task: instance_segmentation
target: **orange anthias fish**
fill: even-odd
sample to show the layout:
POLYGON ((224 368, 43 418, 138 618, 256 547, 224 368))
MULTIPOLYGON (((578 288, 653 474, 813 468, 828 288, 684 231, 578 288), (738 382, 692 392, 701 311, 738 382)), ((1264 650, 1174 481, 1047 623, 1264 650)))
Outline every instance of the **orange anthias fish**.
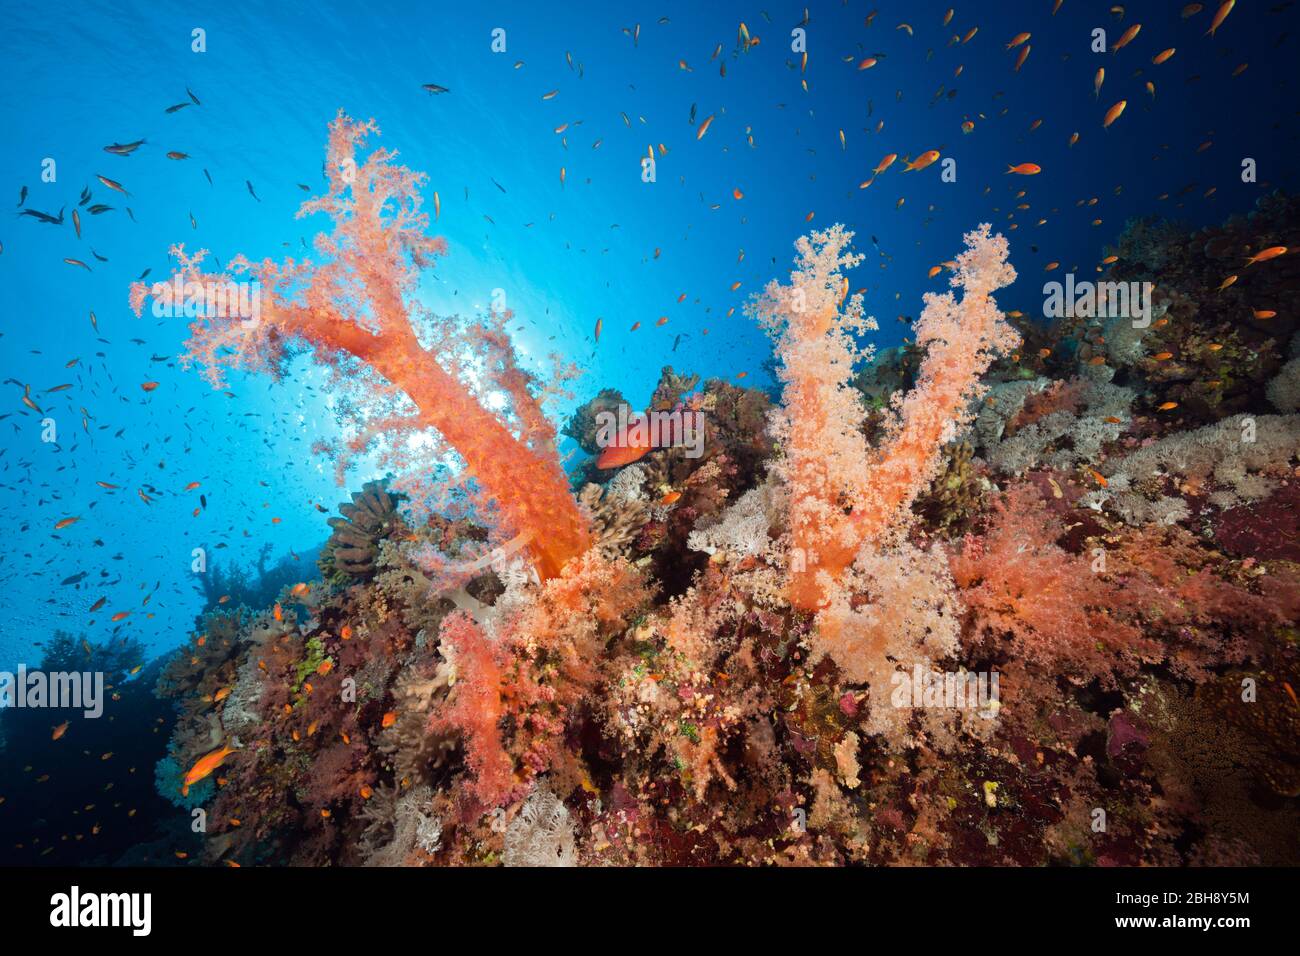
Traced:
POLYGON ((940 154, 938 150, 928 150, 919 155, 916 160, 906 164, 904 171, 919 171, 933 164, 939 158, 940 154))
POLYGON ((187 796, 190 787, 206 778, 222 765, 226 758, 236 752, 236 748, 224 744, 222 747, 200 758, 186 774, 183 780, 182 795, 187 796))
POLYGON ((1105 115, 1103 122, 1103 128, 1108 128, 1123 112, 1127 104, 1127 100, 1120 100, 1109 109, 1105 115))
POLYGON ((1134 24, 1128 28, 1112 47, 1112 53, 1117 52, 1133 40, 1137 35, 1141 29, 1141 24, 1134 24))
POLYGON ((860 188, 867 188, 873 183, 875 179, 889 168, 894 163, 897 158, 897 153, 886 154, 873 170, 872 175, 869 179, 860 184, 860 188))
POLYGON ((1235 0, 1226 0, 1218 9, 1206 34, 1209 36, 1214 36, 1218 28, 1223 22, 1232 10, 1235 4, 1235 0))
POLYGON ((1033 163, 1023 163, 1013 166, 1009 165, 1006 174, 1035 175, 1041 172, 1041 167, 1033 163))
POLYGON ((1267 261, 1287 253, 1288 248, 1284 246, 1275 246, 1266 249, 1248 259, 1246 263, 1247 266, 1260 262, 1267 261))

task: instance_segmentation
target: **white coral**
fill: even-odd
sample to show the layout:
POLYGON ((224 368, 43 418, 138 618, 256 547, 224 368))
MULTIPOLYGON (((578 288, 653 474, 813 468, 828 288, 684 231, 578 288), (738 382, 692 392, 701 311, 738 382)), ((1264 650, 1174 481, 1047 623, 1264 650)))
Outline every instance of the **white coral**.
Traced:
POLYGON ((712 555, 720 552, 732 557, 742 557, 761 554, 769 544, 769 530, 775 522, 775 517, 779 507, 779 493, 774 483, 767 482, 743 494, 712 526, 691 530, 686 543, 690 549, 712 555))
POLYGON ((503 862, 505 866, 542 867, 569 867, 575 865, 575 837, 568 810, 560 800, 545 786, 540 786, 528 798, 506 829, 503 862))
POLYGON ((397 796, 392 791, 380 792, 363 813, 370 821, 363 838, 362 847, 365 865, 377 867, 396 867, 404 864, 412 850, 417 848, 429 854, 436 853, 441 845, 442 823, 431 811, 432 791, 428 786, 417 786, 397 796), (381 845, 374 845, 386 836, 390 838, 381 845))
POLYGON ((1276 483, 1258 473, 1286 470, 1300 448, 1300 415, 1255 416, 1240 414, 1193 431, 1175 433, 1123 457, 1109 460, 1101 468, 1107 476, 1125 473, 1137 482, 1145 478, 1171 475, 1187 478, 1212 479, 1233 497, 1219 495, 1223 504, 1238 499, 1249 501, 1262 499, 1270 493, 1276 483))
POLYGON ((1029 397, 1043 391, 1051 382, 1045 379, 1008 383, 996 387, 989 395, 995 402, 982 408, 976 421, 975 434, 988 462, 1001 473, 1016 475, 1042 465, 1066 471, 1080 464, 1091 464, 1097 461, 1105 444, 1118 439, 1130 415, 1129 409, 1136 396, 1133 390, 1115 385, 1102 377, 1088 380, 1082 396, 1087 408, 1078 415, 1066 410, 1055 411, 1021 429, 1009 438, 1002 439, 1006 423, 1018 414, 1029 397))
POLYGON ((983 448, 994 448, 1002 439, 1007 423, 1020 412, 1028 398, 1042 392, 1052 384, 1052 380, 1040 377, 1032 380, 1019 380, 999 383, 991 387, 986 396, 980 401, 973 427, 976 444, 983 448))
MULTIPOLYGON (((1116 514, 1127 524, 1134 528, 1152 524, 1171 526, 1190 517, 1192 512, 1183 498, 1158 495, 1152 499, 1133 489, 1128 474, 1118 473, 1108 480, 1108 487, 1095 489, 1083 495, 1078 502, 1082 506, 1100 512, 1107 509, 1116 514)), ((1230 492, 1224 492, 1228 499, 1235 503, 1238 499, 1230 492)), ((1215 503, 1213 494, 1210 503, 1215 503)))
POLYGON ((1283 366, 1278 373, 1267 385, 1266 392, 1268 399, 1279 411, 1290 413, 1300 412, 1300 357, 1294 358, 1283 366))
POLYGON ((221 724, 227 733, 233 735, 261 723, 262 718, 258 711, 258 705, 264 689, 261 672, 257 666, 259 655, 251 652, 237 672, 236 680, 221 712, 221 724))
POLYGON ((605 501, 613 503, 629 503, 648 500, 644 490, 646 474, 642 466, 638 464, 632 464, 622 469, 609 480, 605 487, 605 501))

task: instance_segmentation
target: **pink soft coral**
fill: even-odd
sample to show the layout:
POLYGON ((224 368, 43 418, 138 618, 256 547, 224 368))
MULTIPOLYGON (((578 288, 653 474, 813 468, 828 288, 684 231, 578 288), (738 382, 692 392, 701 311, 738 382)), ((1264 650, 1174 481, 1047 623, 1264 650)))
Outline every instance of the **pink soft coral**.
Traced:
POLYGON ((589 530, 570 492, 552 440, 554 436, 530 389, 532 379, 516 365, 499 317, 473 327, 467 341, 451 338, 452 323, 433 323, 415 299, 417 277, 446 249, 444 240, 427 236, 428 215, 420 210, 424 176, 394 163, 395 152, 377 148, 361 163, 356 155, 368 134, 379 131, 373 122, 358 123, 341 114, 331 125, 327 161, 328 193, 302 204, 299 217, 322 211, 334 219, 334 232, 315 239, 324 263, 233 260, 230 274, 202 273, 205 251, 189 257, 179 245, 172 250, 179 264, 172 283, 131 286, 131 305, 139 315, 147 297, 179 307, 172 290, 181 289, 192 321, 187 360, 200 365, 213 385, 221 385, 223 366, 278 374, 292 344, 312 346, 318 359, 337 368, 340 381, 353 380, 374 408, 361 443, 382 433, 391 447, 417 431, 435 430, 465 462, 467 474, 480 487, 483 506, 500 512, 510 532, 527 540, 540 576, 548 579, 589 546, 589 530), (475 348, 493 384, 510 395, 518 434, 476 399, 455 363, 465 343, 475 348), (231 293, 250 278, 258 284, 260 315, 230 314, 231 293))
POLYGON ((1215 572, 1220 563, 1181 529, 1148 529, 1130 532, 1111 542, 1109 550, 1073 554, 1056 543, 1066 531, 1061 521, 1048 510, 1034 484, 1014 485, 995 505, 989 529, 983 536, 969 536, 949 558, 954 578, 971 618, 973 639, 985 649, 1001 653, 1005 639, 1014 658, 1082 685, 1093 679, 1112 687, 1117 677, 1133 675, 1142 664, 1165 663, 1180 677, 1201 681, 1217 666, 1256 656, 1276 628, 1291 623, 1299 609, 1295 577, 1282 571, 1259 579, 1260 594, 1215 572))
POLYGON ((456 612, 443 620, 440 637, 443 650, 455 663, 457 679, 449 704, 434 716, 429 729, 434 732, 456 730, 460 733, 471 777, 466 789, 482 807, 494 807, 504 802, 518 781, 514 778, 514 759, 503 744, 500 723, 506 712, 503 695, 508 657, 507 650, 489 638, 467 613, 456 612))
POLYGON ((511 609, 503 598, 493 612, 491 633, 462 611, 448 616, 441 625, 441 648, 455 666, 456 681, 448 703, 432 716, 430 730, 459 732, 471 778, 467 789, 481 807, 500 806, 541 773, 559 774, 576 782, 575 759, 565 746, 565 736, 582 704, 590 703, 600 680, 600 661, 609 640, 624 630, 628 616, 649 599, 641 574, 624 559, 606 556, 597 547, 572 562, 557 577, 543 584, 531 600, 511 609))
POLYGON ((1163 657, 1161 645, 1120 615, 1114 606, 1120 588, 1092 568, 1094 558, 1068 553, 1055 542, 1062 530, 1060 521, 1050 513, 1033 485, 1027 484, 1014 487, 996 503, 990 530, 982 537, 969 536, 950 559, 954 579, 973 620, 973 635, 978 642, 995 648, 1009 634, 1014 657, 1046 665, 1082 685, 1095 677, 1111 684, 1117 671, 1132 671, 1141 661, 1156 662, 1163 657))
POLYGON ((790 518, 796 557, 790 597, 795 605, 813 610, 826 605, 838 580, 864 545, 873 544, 904 522, 911 503, 935 476, 942 446, 970 419, 970 405, 982 392, 978 381, 997 353, 1015 348, 1020 338, 998 310, 990 293, 1014 280, 1015 272, 1007 262, 1007 241, 984 225, 965 236, 967 248, 956 260, 952 285, 965 293, 959 302, 951 293, 925 295, 925 308, 915 328, 917 345, 927 350, 913 390, 892 400, 883 445, 869 450, 860 432, 864 408, 850 384, 854 363, 864 356, 854 344, 853 333, 875 327, 863 317, 861 296, 847 297, 848 283, 839 270, 857 265, 862 257, 846 252, 852 234, 838 225, 797 241, 798 259, 788 287, 772 282, 749 310, 775 335, 785 389, 776 429, 787 453, 780 470, 791 491, 790 518))

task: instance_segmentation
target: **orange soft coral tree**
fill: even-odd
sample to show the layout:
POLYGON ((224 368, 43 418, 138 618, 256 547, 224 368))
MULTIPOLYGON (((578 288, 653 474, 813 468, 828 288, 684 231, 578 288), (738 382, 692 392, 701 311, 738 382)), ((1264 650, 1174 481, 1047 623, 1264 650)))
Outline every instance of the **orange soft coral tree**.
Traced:
POLYGON ((837 225, 797 241, 798 260, 789 285, 772 282, 750 307, 751 313, 773 334, 782 363, 783 403, 774 425, 786 454, 778 469, 791 490, 790 519, 793 542, 791 601, 807 610, 825 606, 837 581, 861 549, 903 523, 913 501, 935 476, 942 447, 969 421, 971 403, 981 395, 979 380, 997 353, 1015 348, 1020 338, 998 310, 990 293, 1014 280, 1016 274, 1006 260, 1007 242, 984 225, 965 236, 967 249, 956 259, 952 285, 964 291, 960 301, 952 293, 926 294, 924 311, 915 327, 917 345, 927 351, 914 388, 905 395, 895 394, 888 410, 885 439, 879 448, 869 448, 862 434, 864 407, 850 384, 854 364, 868 354, 856 347, 855 333, 876 327, 863 313, 860 295, 847 296, 848 283, 839 270, 856 266, 862 258, 847 251, 853 234, 837 225))
POLYGON ((533 393, 531 377, 517 366, 499 316, 465 329, 429 316, 415 298, 418 276, 446 249, 443 239, 427 236, 428 215, 420 211, 424 176, 395 163, 395 152, 377 148, 362 161, 357 154, 369 133, 378 131, 373 121, 359 124, 341 113, 330 127, 327 162, 328 193, 303 203, 298 217, 322 211, 334 220, 333 234, 316 236, 323 263, 234 260, 228 273, 203 273, 204 250, 190 257, 178 246, 171 251, 180 263, 171 283, 133 284, 130 302, 139 315, 147 298, 191 317, 188 361, 202 365, 212 384, 221 385, 223 366, 278 373, 294 345, 308 346, 369 404, 369 418, 353 451, 379 438, 400 449, 404 438, 433 429, 458 454, 482 504, 497 510, 514 539, 528 542, 540 577, 549 578, 589 546, 589 530, 570 492, 553 443, 554 434, 533 393), (469 381, 485 382, 510 398, 513 420, 503 420, 483 407, 469 381), (226 307, 253 282, 260 314, 226 307))
POLYGON ((459 610, 442 620, 440 650, 453 663, 455 680, 448 704, 434 712, 429 727, 432 732, 460 731, 468 774, 466 786, 473 810, 502 805, 543 772, 574 787, 584 772, 565 735, 578 724, 578 711, 597 702, 594 694, 601 683, 601 660, 610 641, 623 632, 633 614, 648 603, 651 594, 638 570, 624 559, 606 554, 599 547, 590 549, 517 605, 508 597, 499 598, 486 627, 459 610))

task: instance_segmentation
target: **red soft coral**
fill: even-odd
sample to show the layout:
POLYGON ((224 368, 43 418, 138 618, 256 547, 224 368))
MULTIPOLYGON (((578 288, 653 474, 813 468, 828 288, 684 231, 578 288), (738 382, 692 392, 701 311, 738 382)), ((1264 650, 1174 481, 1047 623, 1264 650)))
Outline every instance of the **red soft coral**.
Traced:
POLYGON ((1251 655, 1272 630, 1295 620, 1300 591, 1294 576, 1281 569, 1260 579, 1258 595, 1247 584, 1225 578, 1222 558, 1201 548, 1187 532, 1173 527, 1127 531, 1085 554, 1071 554, 1056 543, 1066 531, 1061 519, 1052 514, 1033 484, 1014 485, 995 505, 989 530, 982 536, 968 536, 949 561, 978 642, 995 649, 1000 638, 1009 636, 1015 658, 1082 683, 1092 679, 1113 687, 1117 676, 1133 674, 1144 663, 1166 663, 1181 677, 1202 681, 1214 666, 1241 662, 1251 655))
POLYGON ((312 347, 318 360, 334 366, 339 384, 351 381, 371 408, 355 449, 381 437, 400 459, 411 433, 433 429, 465 462, 466 477, 477 483, 485 510, 499 510, 510 532, 526 541, 542 579, 550 578, 590 545, 588 528, 571 494, 547 424, 530 389, 532 379, 516 365, 498 318, 475 327, 463 342, 481 357, 489 379, 510 395, 518 436, 476 398, 463 379, 451 322, 429 323, 414 294, 418 275, 446 250, 444 240, 425 235, 429 216, 420 210, 424 176, 394 163, 395 152, 377 148, 361 163, 356 154, 376 124, 358 123, 341 114, 331 125, 327 160, 328 194, 303 203, 299 217, 322 211, 334 220, 334 233, 316 237, 324 263, 233 260, 230 274, 203 274, 204 251, 189 257, 179 245, 172 250, 179 263, 172 282, 132 285, 130 303, 138 315, 150 295, 158 308, 182 312, 191 319, 188 361, 201 365, 212 384, 221 385, 223 366, 278 374, 293 342, 312 347))
POLYGON ((969 536, 949 560, 954 579, 973 621, 974 637, 982 644, 995 646, 1002 636, 1010 636, 1013 656, 1040 664, 1082 684, 1094 678, 1112 684, 1116 670, 1131 670, 1142 661, 1155 661, 1164 657, 1159 644, 1114 612, 1121 589, 1094 569, 1092 557, 1070 554, 1055 543, 1063 527, 1047 508, 1033 485, 1015 485, 995 506, 990 530, 982 537, 969 536))
POLYGON ((461 736, 468 766, 473 776, 469 791, 481 806, 499 806, 540 773, 568 771, 575 765, 564 738, 582 704, 590 703, 601 679, 600 662, 610 637, 625 630, 627 619, 649 596, 642 577, 630 563, 592 549, 539 589, 533 600, 511 610, 499 599, 490 634, 463 611, 450 614, 442 623, 441 648, 454 665, 457 679, 447 704, 431 718, 431 731, 455 730, 461 736))
POLYGON ((500 722, 506 713, 503 697, 507 659, 505 649, 497 644, 464 612, 455 612, 443 620, 441 630, 441 641, 444 652, 455 661, 457 680, 448 704, 431 718, 430 730, 435 733, 453 730, 460 732, 467 764, 473 777, 466 788, 482 807, 494 807, 506 802, 517 781, 514 777, 514 759, 503 744, 500 722))

